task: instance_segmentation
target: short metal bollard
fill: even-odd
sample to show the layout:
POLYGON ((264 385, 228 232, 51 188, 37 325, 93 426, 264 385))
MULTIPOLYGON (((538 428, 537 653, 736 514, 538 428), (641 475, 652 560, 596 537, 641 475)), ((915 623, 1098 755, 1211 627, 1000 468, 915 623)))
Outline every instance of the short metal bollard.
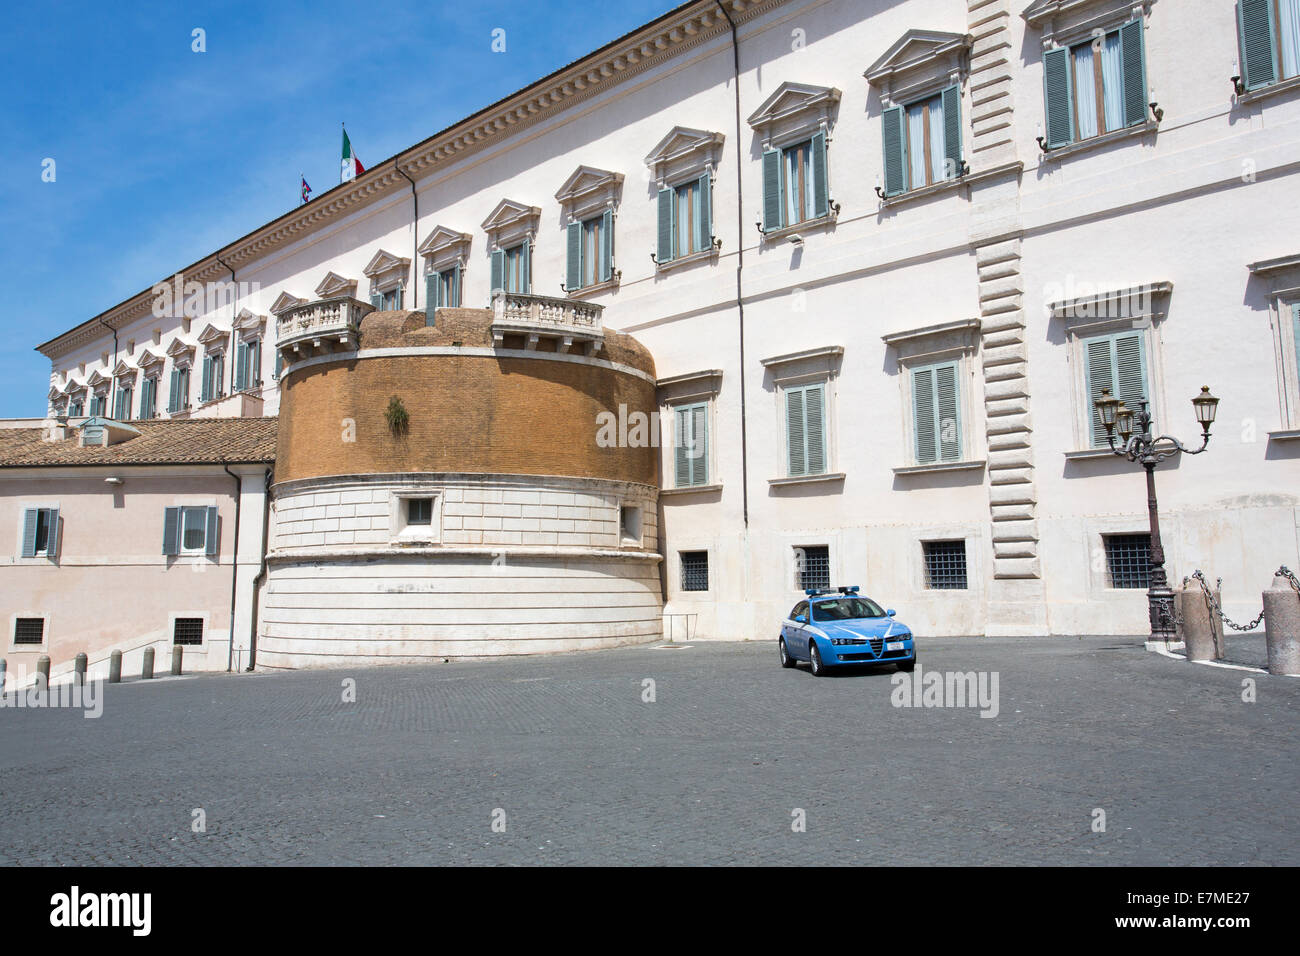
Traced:
POLYGON ((1277 675, 1300 675, 1300 596, 1284 577, 1279 575, 1274 578, 1271 588, 1263 592, 1263 614, 1266 632, 1268 672, 1277 675))
POLYGON ((174 645, 172 652, 171 672, 172 676, 178 676, 182 674, 183 651, 183 645, 174 645))
MULTIPOLYGON (((1198 586, 1182 588, 1178 595, 1178 608, 1187 661, 1212 661, 1223 658, 1223 629, 1221 620, 1208 604, 1203 590, 1198 586)), ((1221 593, 1215 590, 1214 601, 1221 606, 1221 593)))
POLYGON ((153 647, 148 647, 144 650, 141 675, 144 680, 152 679, 154 675, 154 664, 155 652, 153 647))
POLYGON ((36 687, 38 690, 48 688, 51 662, 49 655, 40 655, 37 660, 36 687))
POLYGON ((74 659, 74 685, 84 685, 87 671, 88 659, 86 654, 83 652, 77 654, 74 659))
POLYGON ((109 682, 113 683, 117 683, 121 681, 122 662, 122 651, 114 649, 110 655, 109 682))

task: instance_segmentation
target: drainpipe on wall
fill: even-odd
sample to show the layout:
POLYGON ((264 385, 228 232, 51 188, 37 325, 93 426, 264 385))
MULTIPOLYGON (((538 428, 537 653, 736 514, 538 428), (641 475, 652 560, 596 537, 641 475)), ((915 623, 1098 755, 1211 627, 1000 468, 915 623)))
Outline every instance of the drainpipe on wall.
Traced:
MULTIPOLYGON (((112 368, 109 369, 110 378, 109 405, 105 417, 111 418, 115 412, 116 380, 115 376, 112 376, 112 368)), ((109 328, 113 336, 113 366, 115 367, 117 362, 118 344, 118 339, 117 330, 106 322, 101 315, 98 320, 104 327, 109 328)))
POLYGON ((233 394, 235 339, 234 321, 238 314, 238 288, 235 276, 235 271, 219 257, 216 257, 218 262, 230 272, 233 287, 235 291, 235 299, 232 305, 232 324, 231 335, 227 349, 229 372, 230 389, 228 394, 233 394))
POLYGON ((418 247, 419 243, 418 236, 418 196, 414 182, 400 167, 395 160, 394 169, 410 182, 414 206, 413 235, 412 280, 412 303, 413 309, 418 310, 418 294, 420 271, 418 265, 418 247))
POLYGON ((258 574, 253 581, 252 592, 252 610, 250 626, 250 656, 247 671, 254 671, 257 643, 257 627, 259 608, 259 590, 265 581, 267 569, 266 555, 269 537, 269 511, 273 470, 269 467, 265 470, 264 485, 263 512, 263 524, 260 565, 258 574))
POLYGON ((242 482, 239 476, 232 472, 227 465, 223 465, 223 469, 235 482, 235 502, 236 506, 234 538, 232 561, 232 574, 228 652, 228 662, 227 671, 232 670, 233 662, 233 646, 237 592, 238 564, 238 553, 240 522, 240 515, 242 500, 242 482))
POLYGON ((747 434, 745 372, 744 311, 742 284, 744 220, 743 203, 743 178, 740 160, 741 120, 739 53, 736 27, 721 0, 715 0, 730 28, 733 57, 733 83, 735 99, 735 140, 737 155, 736 168, 737 190, 738 253, 736 273, 736 301, 738 316, 740 378, 742 490, 742 509, 744 528, 748 528, 747 434))

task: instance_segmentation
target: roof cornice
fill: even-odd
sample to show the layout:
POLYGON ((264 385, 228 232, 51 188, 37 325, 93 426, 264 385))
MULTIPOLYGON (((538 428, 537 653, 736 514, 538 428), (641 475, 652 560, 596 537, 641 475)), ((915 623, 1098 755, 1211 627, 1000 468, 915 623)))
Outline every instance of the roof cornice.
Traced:
MULTIPOLYGON (((270 252, 310 234, 363 206, 408 186, 402 173, 423 175, 495 145, 505 137, 535 125, 667 61, 671 57, 729 32, 729 26, 714 0, 690 0, 666 14, 372 167, 354 180, 334 188, 179 271, 188 279, 204 282, 229 278, 225 260, 235 271, 270 252)), ((35 348, 52 360, 102 335, 104 324, 118 330, 152 312, 152 286, 35 348)), ((783 4, 787 0, 723 0, 737 26, 783 4)))

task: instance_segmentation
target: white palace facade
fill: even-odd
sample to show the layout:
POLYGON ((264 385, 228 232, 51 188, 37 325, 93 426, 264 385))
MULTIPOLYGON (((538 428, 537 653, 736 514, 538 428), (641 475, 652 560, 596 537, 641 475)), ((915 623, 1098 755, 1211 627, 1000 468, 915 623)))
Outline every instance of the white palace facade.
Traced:
MULTIPOLYGON (((695 0, 419 143, 180 271, 38 347, 51 360, 49 414, 146 426, 156 421, 278 417, 293 399, 293 429, 281 415, 276 463, 247 467, 241 549, 251 548, 231 647, 275 654, 284 667, 362 655, 368 626, 389 635, 380 655, 415 659, 476 650, 421 637, 440 611, 388 616, 379 597, 355 618, 287 566, 348 578, 368 562, 417 580, 442 549, 517 548, 523 557, 620 579, 639 605, 601 639, 770 639, 805 585, 859 585, 924 635, 1145 634, 1147 500, 1141 468, 1111 455, 1091 409, 1102 388, 1151 403, 1159 431, 1200 444, 1191 400, 1205 384, 1222 400, 1208 452, 1169 460, 1156 474, 1168 570, 1174 584, 1197 568, 1223 579, 1226 612, 1252 616, 1276 566, 1300 561, 1300 0, 695 0), (385 452, 349 459, 347 407, 319 389, 375 359, 492 357, 494 365, 544 351, 548 368, 612 369, 624 378, 588 390, 581 375, 565 387, 601 400, 553 407, 574 416, 569 441, 599 446, 608 411, 619 443, 656 448, 649 476, 557 455, 523 487, 524 512, 502 511, 530 458, 496 447, 489 494, 474 507, 477 468, 447 457, 412 466, 385 452), (402 546, 395 526, 361 528, 326 510, 356 492, 388 516, 414 475, 432 490, 434 529, 400 568, 375 552, 402 546), (651 430, 630 426, 623 381, 653 383, 651 430), (336 656, 308 649, 316 625, 352 635, 336 656), (626 547, 635 529, 635 573, 591 556, 626 547), (186 283, 227 292, 201 304, 186 283), (295 608, 275 594, 313 593, 295 608)), ((363 381, 380 412, 398 391, 411 413, 411 439, 439 443, 419 417, 466 415, 489 432, 499 416, 528 415, 507 380, 427 410, 398 365, 363 381)), ((559 620, 542 650, 591 645, 559 620)), ((6 497, 39 498, 0 463, 6 497)), ((528 649, 484 631, 484 654, 528 649)), ((527 630, 531 605, 517 600, 515 626, 527 630)), ((60 505, 70 542, 76 502, 60 505)))

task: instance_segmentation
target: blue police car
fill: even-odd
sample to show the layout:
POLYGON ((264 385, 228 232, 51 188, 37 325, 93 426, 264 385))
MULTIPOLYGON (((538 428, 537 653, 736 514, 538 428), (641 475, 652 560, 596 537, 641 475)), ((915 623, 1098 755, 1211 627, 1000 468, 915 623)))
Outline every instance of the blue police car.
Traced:
POLYGON ((917 658, 913 637, 909 627, 895 620, 895 610, 884 610, 873 601, 860 595, 858 586, 831 589, 812 589, 805 592, 806 598, 797 603, 781 626, 779 646, 782 667, 795 667, 798 662, 807 661, 814 676, 824 676, 828 667, 849 665, 895 664, 899 670, 913 671, 917 658))

